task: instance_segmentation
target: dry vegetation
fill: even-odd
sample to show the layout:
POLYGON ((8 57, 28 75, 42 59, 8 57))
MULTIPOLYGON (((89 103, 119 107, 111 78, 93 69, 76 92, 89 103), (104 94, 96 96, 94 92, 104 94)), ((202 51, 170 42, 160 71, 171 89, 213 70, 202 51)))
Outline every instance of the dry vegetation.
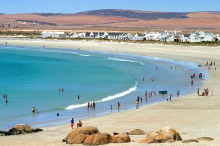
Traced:
MULTIPOLYGON (((0 15, 0 29, 3 30, 43 30, 47 29, 56 30, 72 30, 70 31, 79 30, 83 31, 88 30, 95 31, 93 30, 104 31, 132 31, 134 32, 147 30, 148 31, 155 30, 159 31, 170 30, 178 30, 185 31, 189 32, 197 30, 209 31, 216 32, 214 33, 220 32, 220 12, 199 12, 197 13, 188 13, 185 15, 189 18, 175 18, 167 19, 147 20, 135 18, 128 18, 119 16, 107 16, 91 15, 87 15, 82 13, 81 15, 77 14, 76 15, 72 14, 66 15, 68 14, 53 14, 49 15, 39 14, 20 14, 4 15, 0 15), (28 23, 17 22, 17 20, 21 20, 28 23), (7 23, 10 24, 10 27, 7 27, 7 23), (30 23, 33 21, 38 23, 30 23), (6 27, 1 27, 5 25, 6 27)), ((132 13, 153 14, 161 14, 161 12, 130 11, 132 13)), ((133 15, 128 17, 134 17, 133 15)), ((115 15, 115 10, 113 14, 115 15)))

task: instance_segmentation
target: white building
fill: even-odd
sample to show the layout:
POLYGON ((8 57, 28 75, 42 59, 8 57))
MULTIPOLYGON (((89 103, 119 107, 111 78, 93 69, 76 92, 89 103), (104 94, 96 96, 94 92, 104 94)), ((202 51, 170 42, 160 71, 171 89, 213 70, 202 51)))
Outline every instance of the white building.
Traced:
POLYGON ((169 36, 169 33, 165 31, 166 32, 153 32, 145 33, 145 39, 147 40, 149 40, 152 41, 150 40, 155 41, 167 41, 169 36))
POLYGON ((220 41, 220 34, 216 34, 213 41, 217 42, 220 41))
POLYGON ((91 32, 90 37, 93 38, 102 39, 107 38, 107 33, 101 32, 91 32))
POLYGON ((159 41, 160 34, 157 32, 158 33, 154 32, 150 32, 145 34, 145 39, 151 41, 159 41))
POLYGON ((214 38, 214 34, 212 32, 208 32, 199 31, 191 33, 190 37, 190 41, 188 42, 212 42, 214 38))
POLYGON ((53 32, 43 31, 39 37, 40 38, 65 38, 66 36, 64 32, 53 32))
POLYGON ((71 38, 79 38, 79 34, 75 32, 74 33, 70 33, 69 36, 71 38))
POLYGON ((122 40, 131 40, 132 36, 130 33, 108 33, 106 34, 108 39, 122 40))
POLYGON ((181 41, 182 42, 189 42, 190 40, 190 34, 182 34, 181 41))
POLYGON ((145 34, 136 33, 134 37, 131 38, 131 40, 144 40, 145 38, 145 34))

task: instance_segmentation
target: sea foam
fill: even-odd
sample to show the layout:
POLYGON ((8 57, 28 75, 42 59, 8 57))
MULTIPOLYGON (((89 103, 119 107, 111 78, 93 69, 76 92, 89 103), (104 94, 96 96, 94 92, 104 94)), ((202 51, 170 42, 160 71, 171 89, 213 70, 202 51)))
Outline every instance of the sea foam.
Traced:
MULTIPOLYGON (((107 97, 102 99, 103 100, 96 101, 97 103, 100 102, 104 102, 118 98, 122 97, 129 94, 137 89, 137 81, 135 85, 135 86, 123 92, 113 95, 111 95, 107 97)), ((77 109, 75 108, 85 107, 89 104, 88 103, 85 103, 81 104, 71 105, 66 108, 66 110, 77 109)))
POLYGON ((136 61, 123 59, 116 58, 108 57, 108 59, 116 61, 128 62, 141 64, 142 65, 146 65, 142 62, 136 61))

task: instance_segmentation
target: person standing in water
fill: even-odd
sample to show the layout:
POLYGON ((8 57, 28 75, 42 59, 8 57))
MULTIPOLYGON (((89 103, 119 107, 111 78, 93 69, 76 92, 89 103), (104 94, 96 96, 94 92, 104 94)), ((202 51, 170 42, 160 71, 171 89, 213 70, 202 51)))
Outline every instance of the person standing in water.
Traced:
POLYGON ((111 107, 111 112, 113 108, 112 109, 112 104, 111 107))
POLYGON ((172 98, 172 94, 171 93, 169 99, 171 102, 172 98))
POLYGON ((71 127, 73 130, 74 124, 74 118, 72 118, 70 122, 71 123, 71 127))
POLYGON ((77 99, 80 100, 80 95, 78 95, 77 99))
POLYGON ((121 106, 119 102, 118 103, 118 112, 120 110, 120 106, 121 106))
POLYGON ((198 87, 197 92, 198 97, 200 93, 200 89, 198 87))
POLYGON ((8 102, 8 99, 6 99, 5 103, 6 101, 6 106, 8 102))
POLYGON ((93 100, 93 108, 95 111, 96 104, 93 100))
POLYGON ((154 76, 152 76, 151 79, 151 81, 154 81, 154 76))
POLYGON ((88 102, 87 108, 89 111, 90 106, 90 102, 88 102))
POLYGON ((179 97, 180 91, 178 89, 177 93, 177 97, 179 97))
POLYGON ((194 83, 193 79, 191 82, 191 85, 195 84, 194 83))

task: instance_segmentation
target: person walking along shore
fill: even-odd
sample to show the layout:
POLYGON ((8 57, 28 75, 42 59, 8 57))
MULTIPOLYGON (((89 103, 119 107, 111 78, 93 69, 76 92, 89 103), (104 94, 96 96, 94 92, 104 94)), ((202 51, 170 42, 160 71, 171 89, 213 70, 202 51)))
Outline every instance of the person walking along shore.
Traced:
POLYGON ((71 127, 73 130, 74 124, 74 118, 72 118, 70 122, 71 123, 71 127))

